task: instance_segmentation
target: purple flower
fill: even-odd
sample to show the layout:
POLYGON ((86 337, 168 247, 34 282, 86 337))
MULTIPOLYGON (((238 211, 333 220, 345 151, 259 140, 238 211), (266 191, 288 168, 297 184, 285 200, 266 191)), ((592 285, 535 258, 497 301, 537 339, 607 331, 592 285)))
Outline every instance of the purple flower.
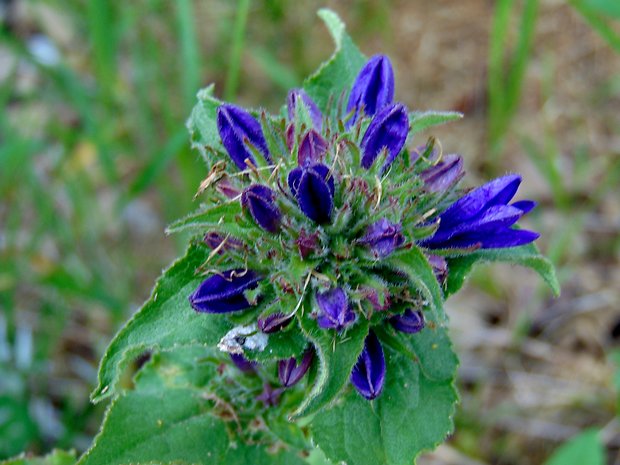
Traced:
POLYGON ((328 329, 334 329, 338 332, 354 323, 356 319, 356 315, 351 309, 346 294, 342 288, 338 287, 323 293, 318 293, 316 296, 317 303, 320 310, 318 317, 318 323, 321 328, 328 329))
POLYGON ((384 109, 377 113, 368 127, 362 139, 361 144, 363 153, 361 164, 363 168, 369 169, 375 160, 381 153, 384 149, 387 150, 387 156, 382 169, 384 170, 389 166, 404 147, 409 129, 409 122, 406 108, 401 104, 394 104, 383 108, 384 109))
POLYGON ((395 249, 403 244, 404 240, 401 225, 396 223, 392 223, 386 219, 382 218, 368 227, 366 234, 358 241, 369 246, 376 257, 380 258, 384 258, 391 254, 395 249))
POLYGON ((511 228, 521 217, 535 206, 534 202, 527 200, 508 204, 515 194, 522 179, 519 175, 508 175, 495 179, 472 191, 452 204, 449 208, 440 215, 439 227, 433 236, 420 242, 422 246, 431 249, 466 248, 470 247, 491 248, 498 248, 511 247, 530 243, 539 237, 538 233, 525 230, 519 230, 511 228))
POLYGON ((439 193, 445 192, 455 186, 458 181, 464 176, 463 163, 462 157, 454 154, 443 156, 443 160, 435 165, 423 171, 420 175, 428 192, 439 193))
POLYGON ((253 271, 241 269, 233 269, 212 276, 203 281, 197 289, 189 297, 189 301, 194 310, 198 312, 215 313, 224 313, 243 310, 252 306, 244 296, 244 291, 256 288, 259 282, 262 278, 253 271))
POLYGON ((327 149, 327 143, 316 130, 311 130, 303 137, 298 150, 298 165, 301 167, 310 166, 322 162, 327 149))
POLYGON ((317 164, 311 166, 293 169, 289 174, 288 179, 289 188, 297 200, 299 206, 302 211, 307 217, 320 224, 327 223, 330 221, 333 207, 333 198, 335 190, 334 179, 328 167, 322 164, 317 164))
POLYGON ((364 347, 352 372, 350 378, 351 383, 362 396, 368 400, 372 400, 380 395, 384 385, 386 368, 384 355, 382 347, 377 337, 373 331, 370 331, 365 341, 364 347))
POLYGON ((276 194, 267 186, 257 184, 253 184, 246 189, 242 194, 241 199, 242 206, 249 211, 256 223, 268 232, 275 233, 279 230, 282 215, 275 202, 276 194))
POLYGON ((217 111, 217 128, 223 144, 233 161, 239 169, 243 170, 247 168, 245 161, 247 159, 255 165, 257 165, 249 146, 251 146, 261 153, 268 162, 272 162, 260 124, 255 118, 242 108, 229 104, 222 104, 217 111))
POLYGON ((277 332, 281 330, 290 324, 293 318, 293 315, 280 312, 277 312, 264 317, 259 318, 257 322, 259 330, 264 333, 268 334, 277 332))
POLYGON ((303 89, 293 89, 288 93, 287 100, 288 117, 291 122, 295 119, 296 109, 300 102, 303 104, 312 121, 314 128, 320 131, 322 126, 322 116, 321 112, 316 104, 303 89))
POLYGON ((411 309, 407 309, 402 315, 396 315, 389 319, 391 325, 396 329, 402 332, 412 334, 419 332, 424 328, 425 324, 423 313, 420 311, 415 311, 411 309))
POLYGON ((391 104, 394 96, 394 76, 392 66, 388 57, 383 55, 376 55, 368 61, 359 73, 352 87, 348 102, 346 111, 348 113, 355 109, 355 113, 347 125, 348 128, 356 122, 362 109, 366 116, 373 116, 387 105, 391 104))
POLYGON ((247 374, 255 374, 258 363, 247 359, 243 355, 239 354, 230 353, 230 357, 233 362, 238 369, 243 372, 247 374))
POLYGON ((304 355, 299 365, 294 357, 284 360, 280 360, 278 363, 278 375, 280 381, 284 387, 291 387, 301 380, 308 370, 312 362, 314 355, 314 351, 311 348, 304 353, 304 355))

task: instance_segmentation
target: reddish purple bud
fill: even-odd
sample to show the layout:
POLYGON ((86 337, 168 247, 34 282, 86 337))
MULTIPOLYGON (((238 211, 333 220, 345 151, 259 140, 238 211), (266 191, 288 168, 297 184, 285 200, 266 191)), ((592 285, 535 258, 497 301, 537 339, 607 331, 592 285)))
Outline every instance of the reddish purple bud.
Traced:
POLYGON ((392 223, 384 218, 369 226, 364 236, 358 242, 368 245, 371 249, 376 257, 381 258, 387 257, 397 248, 401 246, 404 242, 404 237, 402 234, 402 229, 400 224, 392 223))
POLYGON ((289 151, 290 152, 292 152, 294 147, 295 141, 295 127, 293 123, 290 123, 287 128, 285 136, 286 140, 286 144, 289 151))
POLYGON ((241 200, 242 207, 247 209, 257 224, 267 231, 275 234, 279 229, 282 215, 276 204, 276 195, 269 187, 257 184, 253 184, 242 193, 241 200))
POLYGON ((222 104, 217 111, 217 128, 223 144, 233 161, 239 169, 243 170, 247 168, 245 161, 247 159, 255 165, 256 162, 249 146, 250 145, 260 152, 269 163, 272 162, 260 124, 252 115, 243 109, 234 105, 228 104, 222 104))
POLYGON ((298 237, 295 242, 297 245, 300 255, 302 259, 306 259, 310 254, 319 250, 319 233, 316 231, 311 234, 306 232, 306 230, 302 228, 300 233, 298 237))
POLYGON ((241 192, 236 188, 235 188, 228 180, 224 179, 218 182, 216 186, 216 190, 227 197, 227 198, 231 199, 235 198, 239 196, 241 192))
POLYGON ((342 288, 338 287, 326 292, 316 294, 316 299, 320 312, 317 320, 320 327, 326 329, 334 329, 338 332, 354 323, 356 319, 356 315, 351 309, 346 294, 342 288))
POLYGON ((243 292, 256 288, 259 282, 262 278, 253 271, 240 269, 233 269, 210 277, 201 283, 194 293, 189 296, 189 302, 196 312, 217 313, 224 313, 243 310, 252 306, 245 297, 243 292))
POLYGON ((247 374, 255 374, 258 363, 247 359, 243 355, 239 354, 229 353, 230 357, 233 362, 238 369, 243 372, 247 374))
POLYGON ((350 380, 353 385, 360 394, 368 400, 372 400, 380 395, 384 385, 386 368, 384 355, 382 347, 377 337, 373 331, 370 331, 365 341, 364 347, 351 373, 350 380))
POLYGON ((381 110, 386 106, 392 103, 394 92, 394 76, 392 66, 388 57, 383 55, 372 56, 359 73, 352 87, 347 106, 347 114, 355 109, 354 117, 346 124, 348 128, 356 122, 362 110, 366 116, 372 116, 381 110))
POLYGON ((304 167, 316 164, 321 163, 327 150, 327 143, 318 132, 312 129, 304 136, 300 144, 298 152, 298 164, 300 167, 304 167))
POLYGON ((439 193, 445 192, 455 186, 458 181, 464 176, 463 163, 462 157, 458 155, 452 154, 443 157, 442 161, 431 167, 423 171, 420 175, 428 192, 439 193))
POLYGON ((432 254, 428 254, 427 258, 432 268, 436 278, 439 283, 444 284, 448 276, 448 265, 446 260, 444 257, 432 254))
POLYGON ((423 313, 420 311, 415 311, 411 309, 407 309, 402 315, 397 315, 389 319, 391 325, 396 329, 404 333, 413 334, 419 332, 424 328, 425 324, 423 313))
POLYGON ((295 119, 296 109, 299 104, 303 104, 310 118, 315 129, 320 131, 322 126, 322 116, 321 112, 316 104, 303 89, 292 89, 287 96, 287 101, 288 117, 291 122, 295 119))
POLYGON ((307 349, 299 365, 294 357, 284 360, 278 361, 278 375, 280 381, 284 387, 291 387, 300 381, 309 369, 314 356, 314 351, 311 349, 307 349))
POLYGON ((243 247, 243 243, 237 239, 229 236, 227 237, 220 233, 216 232, 209 232, 204 236, 203 240, 210 248, 214 250, 218 248, 224 241, 224 245, 220 248, 218 252, 220 255, 224 253, 225 250, 240 249, 243 247))
POLYGON ((266 383, 263 386, 263 390, 261 394, 257 396, 257 400, 261 401, 265 407, 277 406, 279 403, 281 395, 284 390, 283 388, 278 388, 274 389, 270 384, 266 383))
POLYGON ((277 312, 264 317, 259 318, 257 322, 259 330, 264 333, 268 334, 277 332, 281 330, 290 324, 293 318, 293 315, 281 312, 277 312))
POLYGON ((382 305, 379 298, 379 293, 376 289, 369 287, 362 289, 363 295, 371 304, 376 311, 382 311, 387 310, 390 306, 390 299, 388 295, 384 295, 384 301, 382 305))
POLYGON ((362 139, 361 145, 363 153, 362 157, 361 166, 366 169, 370 168, 376 159, 384 149, 387 150, 387 157, 382 168, 384 171, 391 164, 404 147, 407 137, 409 129, 409 122, 406 107, 401 104, 394 104, 386 107, 378 113, 377 113, 368 127, 362 139))

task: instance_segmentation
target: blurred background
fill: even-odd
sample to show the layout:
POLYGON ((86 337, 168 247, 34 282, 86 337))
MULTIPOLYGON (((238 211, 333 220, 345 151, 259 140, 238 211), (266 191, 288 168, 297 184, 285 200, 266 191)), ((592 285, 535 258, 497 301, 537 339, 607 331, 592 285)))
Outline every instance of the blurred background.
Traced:
POLYGON ((358 1, 214 0, 134 0, 130 2, 38 0, 0 0, 0 460, 24 450, 39 454, 56 447, 86 450, 101 421, 105 405, 90 405, 88 395, 95 383, 98 360, 116 330, 146 299, 157 275, 184 247, 184 238, 164 236, 164 225, 198 207, 192 199, 205 172, 197 153, 191 152, 184 124, 199 88, 214 81, 219 98, 278 111, 287 93, 332 53, 333 45, 314 12, 323 5, 337 10, 364 54, 388 53, 396 69, 397 97, 412 109, 460 110, 467 118, 432 131, 447 152, 462 153, 469 172, 468 186, 514 170, 525 175, 519 196, 540 202, 526 225, 543 233, 538 246, 556 264, 564 292, 554 300, 532 271, 497 264, 477 270, 464 291, 448 301, 452 332, 462 362, 459 375, 461 398, 454 437, 420 464, 542 464, 559 445, 589 428, 597 428, 609 464, 620 464, 620 426, 616 418, 619 400, 613 381, 620 385, 620 4, 617 0, 362 0, 358 1))

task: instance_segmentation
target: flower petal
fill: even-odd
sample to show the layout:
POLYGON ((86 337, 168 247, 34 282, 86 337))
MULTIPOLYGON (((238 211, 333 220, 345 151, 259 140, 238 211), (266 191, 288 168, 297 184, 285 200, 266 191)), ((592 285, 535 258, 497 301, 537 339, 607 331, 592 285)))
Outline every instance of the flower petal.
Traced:
POLYGON ((296 193, 296 197, 300 208, 307 217, 320 224, 326 223, 330 222, 333 205, 334 186, 332 176, 327 181, 322 174, 330 170, 324 165, 314 165, 316 166, 304 170, 299 182, 299 187, 296 193))
POLYGON ((392 102, 394 94, 394 75, 391 63, 388 57, 384 55, 377 55, 370 58, 358 74, 355 80, 350 93, 346 111, 349 113, 355 109, 355 114, 347 123, 347 128, 355 123, 362 111, 367 116, 372 116, 392 102))
POLYGON ((384 170, 389 166, 404 147, 407 137, 409 129, 409 122, 406 108, 401 104, 394 104, 386 107, 378 113, 377 113, 368 127, 362 139, 361 145, 363 152, 361 166, 366 169, 370 168, 375 160, 385 148, 387 151, 387 156, 382 169, 384 170))
POLYGON ((242 108, 229 104, 222 104, 217 111, 217 128, 223 144, 232 159, 239 169, 243 170, 247 168, 245 161, 247 159, 254 164, 256 164, 255 160, 250 150, 247 145, 248 143, 255 147, 264 157, 271 164, 271 159, 263 133, 260 124, 255 118, 242 108))
POLYGON ((221 274, 217 274, 210 277, 203 281, 197 289, 190 295, 189 300, 192 307, 198 312, 217 313, 224 313, 246 309, 250 307, 251 305, 244 296, 244 291, 256 288, 259 282, 262 278, 253 271, 240 269, 236 269, 226 271, 221 274))
POLYGON ((249 211, 256 223, 268 232, 276 233, 279 229, 282 215, 275 202, 276 195, 269 187, 257 184, 253 184, 246 189, 242 194, 241 199, 242 206, 249 211))
POLYGON ((382 347, 377 337, 373 331, 370 331, 365 341, 365 345, 351 374, 350 381, 359 393, 366 399, 371 400, 377 397, 381 394, 384 385, 386 368, 384 355, 382 347))

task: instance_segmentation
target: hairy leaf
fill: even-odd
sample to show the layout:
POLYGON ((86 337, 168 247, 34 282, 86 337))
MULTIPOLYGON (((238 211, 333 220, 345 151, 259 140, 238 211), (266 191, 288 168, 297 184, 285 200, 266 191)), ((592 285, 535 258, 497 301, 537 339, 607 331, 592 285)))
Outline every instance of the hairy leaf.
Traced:
POLYGON ((533 244, 529 244, 522 246, 509 248, 495 249, 485 249, 474 252, 464 256, 451 257, 447 258, 449 270, 448 281, 446 285, 446 297, 455 293, 462 287, 466 278, 471 271, 474 265, 479 262, 506 262, 521 265, 531 268, 539 274, 547 284, 555 296, 559 296, 560 292, 560 286, 556 276, 555 269, 549 260, 540 254, 537 247, 533 244))
POLYGON ((452 379, 440 382, 430 380, 420 372, 416 363, 395 352, 389 351, 385 388, 380 397, 370 403, 352 390, 333 408, 319 412, 310 423, 314 439, 329 459, 335 462, 343 461, 350 465, 410 465, 421 451, 433 449, 446 438, 453 428, 452 417, 458 397, 452 383, 452 379))
POLYGON ((318 70, 304 81, 303 86, 306 91, 322 110, 325 111, 330 97, 337 100, 344 94, 348 92, 356 77, 366 60, 364 56, 346 33, 344 24, 334 12, 328 9, 320 9, 318 14, 325 24, 335 43, 335 51, 331 58, 320 66, 318 70))
POLYGON ((605 451, 598 431, 592 430, 588 430, 576 436, 556 450, 552 456, 545 462, 545 465, 605 465, 605 451))
MULTIPOLYGON (((439 324, 443 324, 447 319, 443 307, 443 294, 432 268, 428 261, 419 248, 414 246, 407 250, 397 252, 388 257, 385 261, 388 265, 393 267, 398 270, 406 273, 408 278, 411 282, 428 301, 429 306, 431 310, 430 314, 431 320, 439 324)), ((424 312, 428 319, 429 312, 424 312)))
POLYGON ((319 328, 315 321, 307 317, 302 319, 302 328, 306 335, 314 344, 319 362, 319 372, 314 386, 304 401, 292 416, 296 418, 309 415, 318 411, 331 403, 348 383, 351 372, 362 350, 364 342, 369 330, 367 321, 361 320, 348 330, 344 339, 336 342, 336 335, 334 331, 319 328))
POLYGON ((201 344, 214 346, 230 327, 222 315, 198 314, 189 306, 188 297, 203 279, 196 271, 204 263, 210 252, 206 246, 196 244, 189 247, 185 256, 173 264, 159 279, 149 299, 137 313, 132 317, 113 339, 101 361, 98 375, 99 385, 91 396, 95 403, 115 393, 116 385, 122 371, 132 359, 147 350, 164 350, 179 346, 201 344))
POLYGON ((416 111, 409 113, 410 133, 413 134, 420 132, 431 127, 447 123, 453 121, 461 119, 464 115, 460 112, 448 111, 416 111))

